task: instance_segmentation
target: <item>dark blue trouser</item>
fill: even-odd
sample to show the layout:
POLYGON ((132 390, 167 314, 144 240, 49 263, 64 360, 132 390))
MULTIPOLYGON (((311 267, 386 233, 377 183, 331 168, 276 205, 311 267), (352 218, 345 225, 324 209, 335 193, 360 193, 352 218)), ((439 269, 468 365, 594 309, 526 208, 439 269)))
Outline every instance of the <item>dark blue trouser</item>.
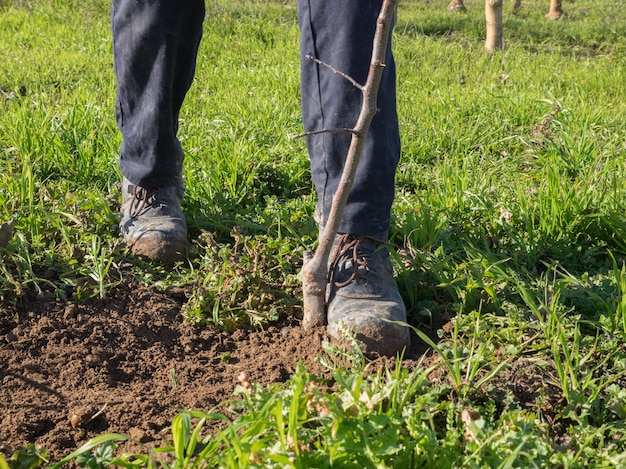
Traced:
MULTIPOLYGON (((204 0, 113 0, 111 13, 112 23, 115 73, 118 81, 116 111, 117 120, 123 139, 120 155, 120 168, 125 177, 135 184, 146 187, 169 185, 180 173, 183 151, 176 136, 179 110, 193 79, 204 14, 204 0)), ((318 58, 363 83, 368 71, 377 16, 383 0, 298 0, 298 16, 301 33, 301 80, 302 112, 305 131, 353 127, 360 111, 362 93, 342 77, 306 58, 307 54, 318 58)), ((380 111, 373 119, 353 188, 345 210, 340 232, 383 236, 389 228, 391 206, 394 194, 394 181, 400 150, 395 94, 395 66, 389 50, 378 100, 380 111)), ((318 196, 317 222, 324 224, 339 180, 350 140, 348 134, 326 133, 306 138, 313 178, 318 196)))
POLYGON ((205 12, 204 0, 112 0, 111 17, 113 37, 114 68, 117 79, 116 119, 123 138, 120 154, 120 168, 124 176, 134 184, 145 187, 160 187, 170 185, 180 178, 183 152, 177 137, 179 111, 194 76, 197 53, 202 31, 202 25, 205 12))
MULTIPOLYGON (((305 131, 354 127, 361 109, 362 93, 347 80, 326 67, 318 65, 305 57, 311 55, 347 74, 361 84, 365 83, 371 57, 373 37, 382 0, 299 0, 299 22, 301 33, 301 91, 303 119, 305 131)), ((391 206, 394 194, 394 179, 400 152, 398 125, 396 110, 395 66, 389 46, 385 70, 379 92, 378 106, 380 111, 373 119, 339 232, 383 236, 389 228, 391 206)), ((309 137, 307 143, 311 161, 311 169, 318 197, 317 222, 325 224, 348 150, 351 136, 347 134, 326 133, 309 137)))

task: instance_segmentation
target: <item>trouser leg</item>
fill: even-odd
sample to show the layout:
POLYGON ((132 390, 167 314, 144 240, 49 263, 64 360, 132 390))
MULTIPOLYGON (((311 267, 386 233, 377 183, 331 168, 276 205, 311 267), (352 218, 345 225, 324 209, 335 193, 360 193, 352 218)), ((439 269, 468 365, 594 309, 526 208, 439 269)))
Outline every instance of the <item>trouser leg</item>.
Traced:
MULTIPOLYGON (((371 58, 372 44, 382 0, 298 0, 298 11, 301 36, 301 93, 304 131, 354 127, 361 109, 362 93, 347 80, 305 57, 311 55, 347 74, 360 83, 365 83, 371 58)), ((395 174, 399 159, 400 148, 396 102, 396 74, 390 43, 378 98, 379 111, 372 121, 350 196, 347 202, 339 232, 357 234, 386 235, 390 224, 390 211, 394 196, 395 174)), ((318 198, 316 217, 319 224, 325 225, 348 151, 351 135, 338 133, 324 133, 307 137, 307 145, 311 161, 311 170, 318 198)))
POLYGON ((113 37, 114 67, 117 83, 116 118, 123 139, 120 151, 120 168, 124 176, 132 183, 144 187, 159 187, 171 185, 180 179, 183 156, 183 151, 177 138, 179 110, 193 79, 205 11, 204 0, 112 0, 111 17, 113 37))

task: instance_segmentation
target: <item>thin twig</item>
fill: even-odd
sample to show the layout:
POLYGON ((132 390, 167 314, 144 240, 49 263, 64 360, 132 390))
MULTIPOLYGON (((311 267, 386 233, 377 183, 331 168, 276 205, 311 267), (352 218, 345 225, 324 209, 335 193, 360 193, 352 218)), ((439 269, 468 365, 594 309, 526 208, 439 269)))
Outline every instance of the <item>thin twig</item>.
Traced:
POLYGON ((309 54, 307 54, 306 57, 311 60, 312 60, 320 65, 325 67, 329 69, 333 72, 341 76, 353 84, 357 88, 360 90, 363 90, 363 86, 347 74, 336 69, 331 65, 316 58, 309 54))
POLYGON ((104 412, 108 405, 108 403, 105 403, 103 407, 97 412, 88 419, 85 423, 85 424, 90 422, 94 420, 104 412))
POLYGON ((356 131, 354 129, 344 128, 337 128, 335 129, 325 129, 314 131, 305 132, 294 136, 293 139, 297 139, 310 136, 318 135, 324 133, 342 133, 355 134, 356 131))

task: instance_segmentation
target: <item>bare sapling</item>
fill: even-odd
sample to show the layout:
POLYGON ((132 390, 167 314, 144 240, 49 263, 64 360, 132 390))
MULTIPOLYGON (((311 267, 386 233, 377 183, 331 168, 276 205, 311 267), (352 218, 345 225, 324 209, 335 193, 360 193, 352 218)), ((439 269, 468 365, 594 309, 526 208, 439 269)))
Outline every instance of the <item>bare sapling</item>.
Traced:
POLYGON ((492 53, 499 49, 503 49, 503 0, 485 0, 486 35, 485 48, 488 52, 492 53))
POLYGON ((353 129, 326 129, 305 133, 304 136, 328 132, 349 132, 352 136, 341 178, 333 198, 332 205, 327 222, 320 234, 318 246, 314 253, 309 252, 305 253, 302 271, 303 301, 303 328, 308 329, 326 324, 325 298, 328 275, 328 261, 335 237, 341 221, 346 203, 352 187, 366 136, 372 120, 378 110, 377 103, 378 91, 385 65, 385 59, 393 18, 396 10, 397 0, 384 0, 378 18, 373 43, 373 50, 368 73, 365 84, 360 84, 347 75, 320 60, 313 58, 319 65, 327 67, 347 79, 362 92, 363 99, 360 114, 353 129))
POLYGON ((467 10, 464 4, 464 0, 451 0, 451 2, 449 3, 447 8, 449 12, 454 13, 465 13, 467 10))
POLYGON ((546 18, 550 20, 557 20, 562 18, 564 14, 562 7, 562 0, 551 0, 550 5, 549 12, 546 14, 546 18))

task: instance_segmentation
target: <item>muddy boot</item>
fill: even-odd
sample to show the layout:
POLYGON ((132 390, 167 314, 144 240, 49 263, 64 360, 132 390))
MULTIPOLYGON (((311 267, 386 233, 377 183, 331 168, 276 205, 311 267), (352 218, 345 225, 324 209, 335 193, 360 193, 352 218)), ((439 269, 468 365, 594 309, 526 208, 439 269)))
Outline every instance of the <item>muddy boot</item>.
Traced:
POLYGON ((187 235, 187 225, 180 206, 184 191, 182 182, 172 186, 156 189, 150 189, 137 186, 124 178, 122 184, 122 200, 120 226, 120 231, 127 245, 134 255, 166 263, 170 263, 183 259, 188 246, 187 235))
POLYGON ((388 322, 393 321, 406 322, 406 309, 394 279, 388 249, 385 243, 368 236, 345 234, 338 234, 335 240, 334 252, 330 264, 330 274, 328 290, 328 333, 334 338, 340 340, 342 327, 351 332, 362 343, 365 352, 388 356, 393 356, 410 346, 409 327, 388 322))

